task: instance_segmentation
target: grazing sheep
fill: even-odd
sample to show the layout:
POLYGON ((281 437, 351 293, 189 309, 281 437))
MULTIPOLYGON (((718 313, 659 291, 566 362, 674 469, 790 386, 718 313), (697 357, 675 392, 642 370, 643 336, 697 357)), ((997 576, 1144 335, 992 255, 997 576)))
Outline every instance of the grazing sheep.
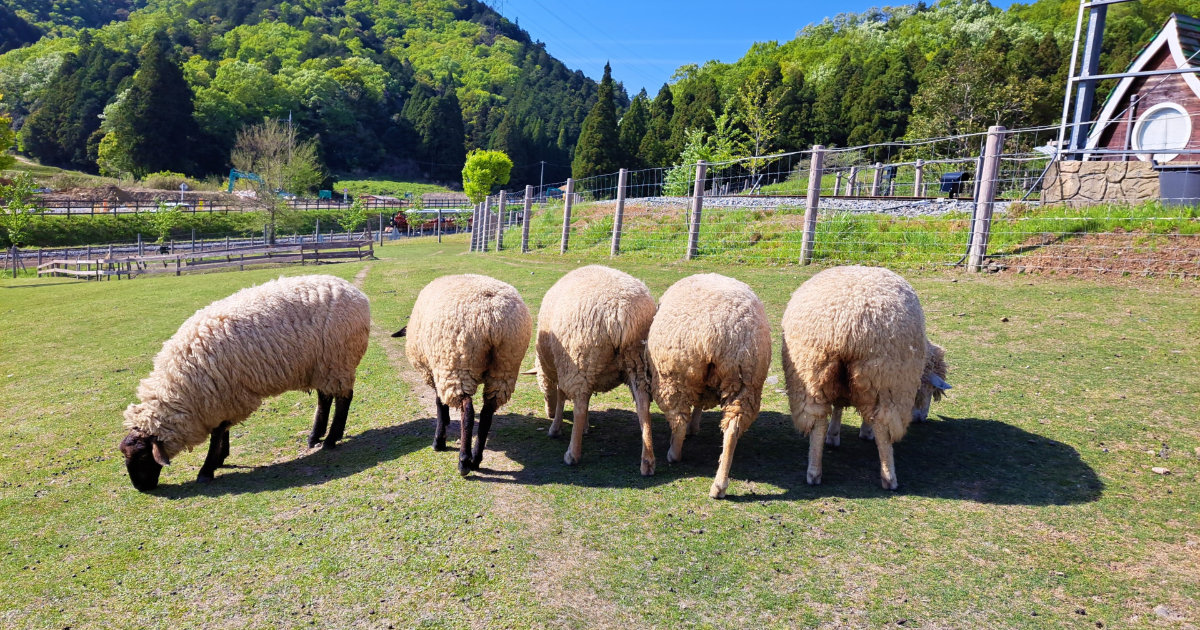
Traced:
POLYGON ((926 340, 924 315, 914 290, 902 277, 884 268, 845 266, 824 270, 803 283, 793 295, 782 318, 783 337, 782 358, 791 414, 796 429, 810 436, 807 481, 814 485, 821 483, 823 444, 839 444, 841 409, 852 404, 864 419, 860 436, 869 440, 873 434, 879 452, 882 488, 898 488, 892 444, 902 438, 910 421, 926 417, 930 398, 938 399, 946 388, 944 351, 926 340))
POLYGON ((324 274, 279 279, 239 291, 198 311, 165 343, 154 361, 154 369, 138 386, 139 403, 132 404, 124 411, 124 426, 130 431, 120 445, 133 486, 144 492, 156 488, 161 470, 175 455, 210 438, 210 448, 197 480, 210 481, 229 453, 229 428, 245 420, 268 397, 294 390, 317 390, 318 404, 309 441, 310 449, 325 435, 331 405, 336 399, 336 411, 323 447, 333 449, 342 435, 353 392, 356 368, 368 346, 370 317, 368 297, 345 280, 324 274))
POLYGON ((532 333, 532 320, 528 309, 515 288, 501 281, 482 275, 465 274, 441 277, 428 284, 418 296, 407 326, 392 336, 408 336, 406 351, 408 359, 435 391, 437 412, 433 448, 444 451, 450 405, 462 410, 459 471, 464 476, 480 465, 493 414, 511 398, 532 333), (481 383, 484 401, 480 415, 477 444, 472 455, 471 445, 474 416, 472 398, 481 383))
POLYGON ((701 410, 721 404, 723 412, 721 426, 724 436, 719 468, 709 494, 713 498, 724 497, 728 485, 732 456, 738 440, 755 420, 760 407, 762 390, 771 358, 770 329, 762 302, 745 283, 717 274, 699 274, 678 281, 663 295, 647 340, 654 400, 664 412, 671 427, 672 439, 668 455, 668 462, 679 462, 685 435, 697 431, 701 410))
POLYGON ((655 301, 644 283, 624 272, 598 265, 590 265, 571 271, 554 284, 544 296, 539 313, 536 349, 538 382, 545 398, 547 415, 553 420, 548 435, 560 435, 564 403, 569 398, 574 403, 574 422, 569 447, 563 459, 569 465, 580 462, 582 438, 588 424, 588 404, 593 393, 608 391, 623 383, 629 386, 634 399, 643 439, 641 470, 643 475, 653 475, 655 464, 650 426, 650 380, 645 358, 646 339, 656 311, 655 301))

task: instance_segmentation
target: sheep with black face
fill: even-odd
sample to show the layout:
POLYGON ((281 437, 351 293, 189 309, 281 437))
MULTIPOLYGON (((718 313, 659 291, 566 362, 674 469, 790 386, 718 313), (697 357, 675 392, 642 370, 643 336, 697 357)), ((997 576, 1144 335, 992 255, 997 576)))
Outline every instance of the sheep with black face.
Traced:
POLYGON ((210 448, 197 480, 210 481, 229 453, 229 428, 242 422, 258 408, 264 398, 295 390, 317 391, 318 402, 308 447, 323 443, 324 448, 332 449, 343 435, 354 386, 356 369, 368 345, 370 318, 368 297, 348 282, 326 274, 283 278, 239 291, 196 312, 165 344, 155 359, 153 371, 138 386, 139 401, 124 410, 125 426, 129 432, 119 445, 132 483, 141 492, 156 488, 161 471, 179 453, 210 439, 210 448), (326 436, 331 406, 335 406, 333 421, 326 436))

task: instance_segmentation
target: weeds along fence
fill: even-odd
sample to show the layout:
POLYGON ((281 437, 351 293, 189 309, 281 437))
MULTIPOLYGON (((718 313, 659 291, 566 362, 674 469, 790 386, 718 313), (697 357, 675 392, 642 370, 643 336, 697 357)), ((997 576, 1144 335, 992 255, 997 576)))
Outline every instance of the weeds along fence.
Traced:
POLYGON ((495 195, 473 209, 471 223, 480 225, 468 248, 481 253, 503 249, 603 258, 615 256, 767 264, 880 264, 892 266, 963 266, 972 271, 1001 269, 1200 276, 1200 166, 1156 165, 1146 152, 1094 150, 1079 156, 1059 156, 1052 146, 1059 127, 1011 130, 995 126, 985 133, 925 141, 842 148, 814 147, 808 151, 730 161, 620 172, 495 195))
MULTIPOLYGON (((41 195, 34 200, 41 214, 53 216, 102 216, 135 215, 159 212, 161 205, 190 214, 206 213, 258 212, 264 209, 253 201, 228 195, 202 196, 192 193, 182 199, 176 193, 166 193, 160 197, 130 199, 125 201, 114 199, 74 199, 41 195)), ((432 210, 455 211, 469 208, 470 204, 464 195, 428 195, 419 204, 410 199, 364 195, 363 204, 371 212, 393 215, 398 212, 413 210, 432 210)), ((296 211, 344 210, 350 207, 350 200, 318 199, 290 199, 286 201, 288 209, 296 211)))

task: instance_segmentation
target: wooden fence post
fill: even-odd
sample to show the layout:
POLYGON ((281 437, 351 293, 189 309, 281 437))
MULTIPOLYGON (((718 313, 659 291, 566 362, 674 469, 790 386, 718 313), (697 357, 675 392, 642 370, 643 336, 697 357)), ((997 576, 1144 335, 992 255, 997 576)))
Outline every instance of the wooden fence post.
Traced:
MULTIPOLYGON (((823 169, 824 145, 814 145, 812 149, 812 153, 805 212, 800 263, 806 265, 811 263, 815 239, 815 235, 823 169)), ((852 171, 851 180, 855 176, 852 171)))
POLYGON ((924 196, 923 187, 923 175, 924 161, 921 159, 917 159, 915 163, 915 171, 913 189, 913 197, 920 197, 924 196))
POLYGON ((564 206, 563 223, 560 248, 560 254, 565 254, 568 249, 571 221, 571 212, 573 204, 574 192, 574 182, 573 178, 567 178, 566 191, 564 197, 564 206))
POLYGON ((882 169, 882 164, 877 161, 874 165, 874 170, 871 188, 871 196, 875 197, 879 195, 879 191, 882 169))
POLYGON ((481 220, 482 224, 480 246, 480 252, 488 252, 489 228, 491 224, 490 209, 490 197, 485 195, 481 208, 481 220))
POLYGON ((478 221, 478 213, 479 205, 477 203, 473 205, 469 228, 470 232, 469 245, 469 251, 477 251, 478 221))
POLYGON ((856 191, 855 191, 858 168, 857 166, 852 166, 849 175, 846 186, 845 195, 848 196, 855 196, 856 191))
POLYGON ((618 175, 617 196, 614 218, 612 233, 610 256, 617 256, 619 252, 625 202, 628 173, 627 169, 621 168, 618 175))
POLYGON ((529 253, 529 239, 532 199, 532 185, 527 185, 525 189, 523 218, 522 223, 522 240, 521 249, 522 253, 529 253))
POLYGON ((503 246, 503 235, 506 224, 507 204, 506 191, 501 190, 499 194, 497 219, 496 240, 496 252, 502 251, 503 246))
POLYGON ((142 235, 139 231, 137 241, 137 249, 139 257, 144 256, 144 244, 142 235))
POLYGON ((968 271, 973 272, 979 271, 986 255, 999 167, 999 158, 1003 145, 1006 128, 1002 126, 989 127, 979 182, 979 187, 971 245, 968 258, 968 271))
POLYGON ((843 171, 839 170, 836 173, 834 190, 833 194, 837 195, 842 189, 843 171))
POLYGON ((378 230, 379 238, 379 244, 381 248, 384 244, 384 230, 383 217, 382 213, 379 213, 379 232, 378 230))
POLYGON ((685 259, 691 260, 698 255, 698 247, 700 224, 702 214, 704 189, 706 173, 706 162, 700 159, 696 165, 695 177, 690 218, 690 225, 688 243, 685 259))

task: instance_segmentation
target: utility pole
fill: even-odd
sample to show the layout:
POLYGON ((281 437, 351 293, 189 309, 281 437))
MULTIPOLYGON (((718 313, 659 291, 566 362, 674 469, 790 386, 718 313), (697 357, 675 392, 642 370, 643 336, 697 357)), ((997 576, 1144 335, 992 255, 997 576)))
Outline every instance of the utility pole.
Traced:
POLYGON ((545 193, 544 188, 544 172, 545 160, 540 161, 541 169, 539 180, 539 192, 544 198, 545 193))

